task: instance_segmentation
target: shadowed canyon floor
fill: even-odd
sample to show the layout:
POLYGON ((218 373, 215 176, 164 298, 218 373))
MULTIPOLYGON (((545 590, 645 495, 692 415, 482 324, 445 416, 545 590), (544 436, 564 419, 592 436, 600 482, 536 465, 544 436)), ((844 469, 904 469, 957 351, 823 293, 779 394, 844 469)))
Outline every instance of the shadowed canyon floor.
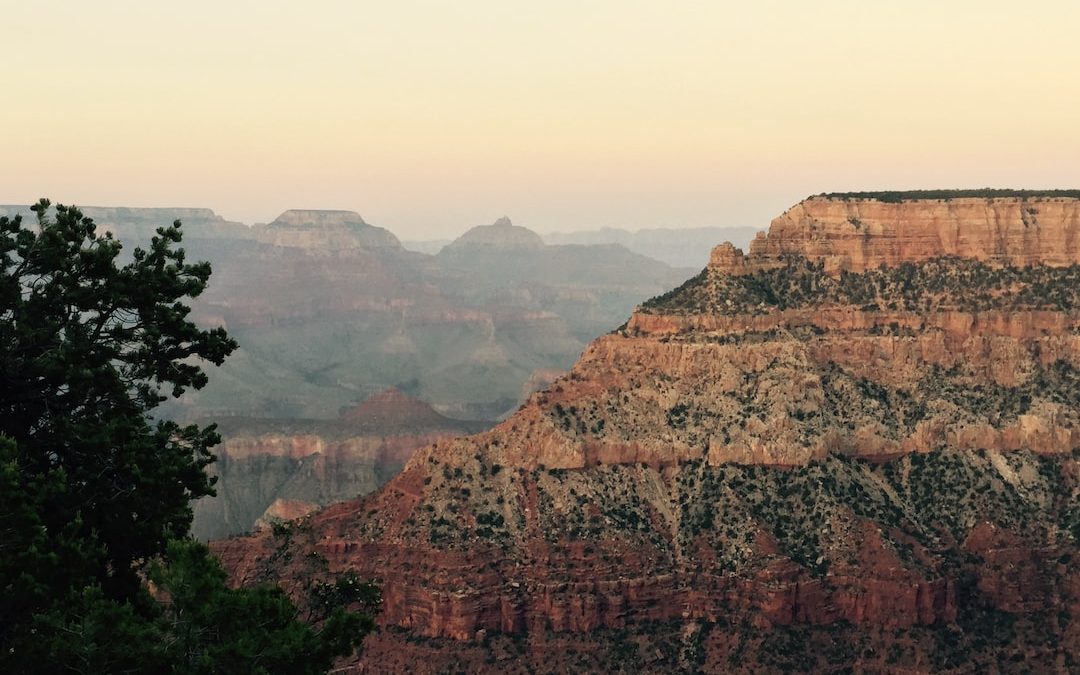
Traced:
POLYGON ((591 344, 571 371, 489 432, 426 446, 378 493, 333 506, 257 535, 214 544, 236 583, 277 580, 302 604, 312 581, 348 570, 379 580, 383 589, 382 632, 370 640, 363 659, 344 666, 361 672, 782 671, 855 669, 872 672, 1070 672, 1078 667, 1080 588, 1080 247, 1080 200, 1058 195, 953 196, 942 199, 897 195, 816 197, 790 209, 744 254, 721 245, 702 274, 639 308, 623 327, 591 344))

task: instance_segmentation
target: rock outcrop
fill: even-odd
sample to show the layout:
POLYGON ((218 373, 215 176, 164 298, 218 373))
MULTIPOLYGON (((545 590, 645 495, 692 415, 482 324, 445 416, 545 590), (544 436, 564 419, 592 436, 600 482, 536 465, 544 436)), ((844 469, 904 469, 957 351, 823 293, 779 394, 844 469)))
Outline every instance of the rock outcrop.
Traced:
POLYGON ((276 499, 254 523, 254 530, 271 528, 275 526, 279 527, 308 515, 318 509, 320 505, 300 500, 276 499))
POLYGON ((679 288, 642 305, 624 327, 592 343, 572 370, 495 428, 467 439, 440 441, 415 453, 399 476, 367 498, 335 505, 298 521, 287 531, 214 544, 236 583, 277 579, 301 602, 310 579, 351 571, 381 581, 384 632, 368 655, 420 654, 429 665, 501 672, 511 669, 501 655, 516 648, 527 668, 553 672, 577 669, 790 671, 832 668, 878 671, 1001 670, 1021 660, 1034 670, 1072 670, 1080 631, 1080 573, 1075 565, 1080 534, 1080 266, 1069 262, 1075 199, 1028 197, 990 206, 999 214, 1036 212, 1042 221, 1021 247, 1003 214, 998 239, 985 234, 987 218, 962 210, 945 226, 900 227, 950 206, 916 200, 813 199, 787 212, 745 256, 720 246, 706 269, 679 288), (866 233, 853 242, 846 218, 853 203, 866 233))
POLYGON ((372 424, 380 427, 397 429, 438 428, 453 424, 453 421, 439 414, 429 405, 410 396, 395 388, 389 388, 371 396, 360 403, 343 411, 340 416, 341 420, 348 423, 372 424))
POLYGON ((761 233, 749 244, 752 267, 767 265, 786 255, 797 255, 824 263, 826 270, 859 272, 904 262, 919 262, 942 256, 958 256, 1000 265, 1022 266, 1036 264, 1059 266, 1080 263, 1080 199, 1065 197, 961 197, 945 199, 888 201, 824 196, 806 199, 773 221, 767 234, 761 233))

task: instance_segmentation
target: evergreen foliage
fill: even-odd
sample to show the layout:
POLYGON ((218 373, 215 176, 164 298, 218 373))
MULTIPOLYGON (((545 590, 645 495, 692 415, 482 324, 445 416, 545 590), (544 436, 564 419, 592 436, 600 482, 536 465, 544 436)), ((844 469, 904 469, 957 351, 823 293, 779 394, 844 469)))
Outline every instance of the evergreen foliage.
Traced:
POLYGON ((847 201, 864 200, 873 200, 888 203, 899 203, 905 201, 928 200, 939 200, 948 201, 952 199, 973 198, 1019 198, 1024 199, 1045 198, 1080 198, 1080 190, 1024 190, 983 188, 975 189, 890 191, 846 192, 824 193, 816 196, 827 199, 847 201))
POLYGON ((845 271, 837 276, 826 274, 823 265, 799 256, 789 256, 779 266, 741 275, 727 275, 707 268, 681 286, 644 303, 640 309, 647 313, 690 314, 753 314, 826 305, 852 305, 867 311, 879 310, 925 312, 945 310, 980 311, 1000 309, 1016 310, 1021 309, 1068 311, 1080 306, 1080 265, 1054 267, 1043 265, 998 267, 979 260, 953 257, 941 257, 917 263, 908 262, 857 273, 845 271))
POLYGON ((99 235, 93 222, 74 207, 57 206, 55 219, 48 218, 49 201, 36 204, 37 226, 24 226, 20 217, 0 219, 0 669, 4 672, 319 672, 329 667, 335 655, 350 653, 370 627, 370 619, 336 609, 316 618, 323 626, 317 632, 300 620, 289 598, 274 588, 228 590, 223 571, 204 546, 186 540, 192 519, 191 500, 213 493, 205 468, 214 459, 209 449, 220 440, 214 428, 152 419, 151 411, 166 399, 207 384, 199 359, 219 365, 237 345, 221 328, 203 330, 190 321, 187 301, 204 291, 211 271, 208 263, 186 263, 179 222, 158 230, 148 249, 135 248, 127 265, 116 264, 122 246, 108 234, 99 235))

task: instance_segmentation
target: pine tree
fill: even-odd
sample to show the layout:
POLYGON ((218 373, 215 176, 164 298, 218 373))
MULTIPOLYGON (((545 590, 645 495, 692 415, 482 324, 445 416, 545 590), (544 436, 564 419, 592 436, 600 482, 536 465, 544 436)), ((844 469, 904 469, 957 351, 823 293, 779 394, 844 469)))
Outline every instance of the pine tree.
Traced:
POLYGON ((208 263, 186 263, 179 222, 158 230, 148 249, 135 248, 128 263, 118 264, 122 244, 72 207, 58 206, 52 220, 47 199, 36 204, 37 226, 25 226, 20 217, 0 219, 0 670, 10 672, 209 672, 207 662, 230 655, 218 672, 298 672, 296 658, 325 671, 335 654, 351 652, 370 628, 370 618, 329 611, 318 634, 299 620, 289 599, 275 589, 229 590, 219 566, 202 546, 186 541, 192 520, 191 500, 213 493, 205 468, 214 459, 209 449, 220 440, 214 428, 153 419, 152 412, 161 402, 207 384, 201 361, 219 365, 237 346, 222 328, 203 330, 190 320, 187 302, 205 290, 211 271, 208 263), (153 572, 168 603, 148 593, 146 581, 153 572), (235 621, 258 629, 225 629, 231 612, 235 621), (190 632, 193 616, 202 616, 200 632, 190 632), (177 607, 185 607, 184 621, 178 621, 177 607))

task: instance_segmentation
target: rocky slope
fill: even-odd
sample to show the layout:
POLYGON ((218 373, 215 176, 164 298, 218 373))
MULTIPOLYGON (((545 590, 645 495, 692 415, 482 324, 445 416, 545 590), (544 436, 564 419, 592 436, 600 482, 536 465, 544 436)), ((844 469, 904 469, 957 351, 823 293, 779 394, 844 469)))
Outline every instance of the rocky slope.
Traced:
POLYGON ((487 424, 464 422, 443 417, 427 405, 395 390, 386 390, 343 412, 338 420, 285 420, 230 418, 216 420, 224 442, 215 449, 218 459, 209 469, 217 477, 216 495, 195 502, 193 533, 200 539, 218 538, 251 530, 258 525, 303 516, 319 506, 371 493, 399 471, 417 447, 485 429, 487 424))
MULTIPOLYGON (((594 342, 571 371, 499 426, 469 439, 442 441, 417 452, 400 475, 370 497, 329 507, 279 531, 215 544, 236 583, 277 579, 301 602, 312 579, 349 570, 381 580, 384 629, 352 669, 496 672, 639 671, 778 672, 851 669, 874 672, 1069 672, 1078 667, 1080 593, 1080 266, 1030 239, 1020 268, 1007 235, 994 246, 940 251, 972 257, 934 255, 905 238, 923 239, 927 230, 896 225, 949 205, 904 199, 895 210, 863 201, 861 214, 884 213, 861 239, 860 251, 883 251, 881 269, 835 256, 851 249, 842 230, 820 227, 818 217, 836 219, 834 199, 815 199, 796 207, 803 232, 792 231, 787 214, 745 255, 729 247, 719 247, 710 266, 683 286, 642 306, 624 327, 594 342), (774 229, 782 241, 802 241, 804 248, 770 243, 774 229)), ((1039 229, 1070 240, 1072 204, 1055 198, 1008 197, 984 207, 1023 220, 1026 208, 1062 216, 1039 229)), ((962 215, 944 226, 960 240, 973 241, 985 221, 962 215)), ((1005 234, 1024 227, 1002 215, 1005 234)))

